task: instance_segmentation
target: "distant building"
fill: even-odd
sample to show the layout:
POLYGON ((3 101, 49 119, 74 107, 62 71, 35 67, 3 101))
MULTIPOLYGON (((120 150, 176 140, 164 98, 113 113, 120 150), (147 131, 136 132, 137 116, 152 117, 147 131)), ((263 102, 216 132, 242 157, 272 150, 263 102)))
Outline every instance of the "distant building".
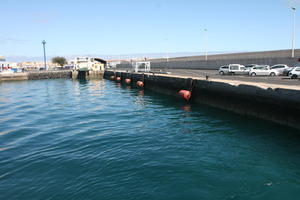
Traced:
POLYGON ((121 60, 109 60, 107 66, 110 68, 116 68, 117 65, 121 64, 121 60))
POLYGON ((81 71, 103 71, 107 63, 106 61, 100 58, 86 57, 77 57, 72 61, 71 60, 70 64, 74 64, 76 70, 81 71))
POLYGON ((17 68, 17 63, 11 62, 7 62, 5 57, 0 55, 0 71, 6 70, 10 69, 17 68))
MULTIPOLYGON (((40 61, 41 62, 24 62, 18 63, 18 66, 23 69, 27 71, 33 71, 37 70, 44 69, 44 62, 40 61)), ((49 63, 51 62, 47 63, 47 66, 50 68, 48 69, 53 69, 58 67, 58 65, 53 63, 49 63)))
POLYGON ((5 57, 0 55, 0 61, 6 61, 5 57))
POLYGON ((18 67, 17 63, 12 62, 0 61, 0 71, 11 69, 15 69, 17 72, 18 67))

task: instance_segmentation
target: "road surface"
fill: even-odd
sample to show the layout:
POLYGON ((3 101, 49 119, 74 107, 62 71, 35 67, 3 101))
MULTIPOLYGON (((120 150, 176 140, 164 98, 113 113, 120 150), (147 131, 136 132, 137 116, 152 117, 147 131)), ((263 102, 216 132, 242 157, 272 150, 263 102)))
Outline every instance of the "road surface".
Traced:
POLYGON ((168 69, 167 71, 171 73, 171 75, 182 76, 188 76, 192 78, 195 77, 204 77, 208 76, 210 78, 214 78, 227 80, 244 81, 249 82, 266 83, 284 85, 299 86, 300 88, 300 79, 290 79, 289 77, 285 76, 273 76, 275 77, 267 76, 256 76, 254 77, 246 75, 219 75, 217 70, 200 70, 180 69, 168 69))

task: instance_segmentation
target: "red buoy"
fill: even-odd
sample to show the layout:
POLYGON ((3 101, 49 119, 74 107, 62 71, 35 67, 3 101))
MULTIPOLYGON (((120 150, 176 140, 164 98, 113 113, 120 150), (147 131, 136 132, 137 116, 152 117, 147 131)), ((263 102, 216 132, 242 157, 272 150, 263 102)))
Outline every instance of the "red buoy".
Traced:
POLYGON ((137 81, 137 85, 140 87, 144 87, 144 83, 141 81, 137 81))
POLYGON ((115 79, 115 76, 110 76, 110 79, 113 80, 115 79))
POLYGON ((116 79, 117 81, 121 81, 121 77, 117 77, 116 79))
POLYGON ((183 97, 184 99, 188 101, 191 97, 192 93, 191 91, 185 90, 180 90, 179 93, 179 95, 183 97))
POLYGON ((127 78, 126 77, 125 82, 126 84, 130 84, 131 83, 131 79, 127 78))

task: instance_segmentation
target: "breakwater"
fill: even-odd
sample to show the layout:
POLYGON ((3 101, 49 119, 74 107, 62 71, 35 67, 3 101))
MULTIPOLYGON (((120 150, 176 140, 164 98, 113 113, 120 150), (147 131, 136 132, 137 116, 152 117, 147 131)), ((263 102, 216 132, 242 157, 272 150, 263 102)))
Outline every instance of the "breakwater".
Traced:
POLYGON ((49 79, 59 79, 63 78, 66 79, 70 78, 77 79, 86 79, 103 78, 104 71, 97 71, 81 72, 73 71, 69 70, 67 71, 42 71, 34 72, 20 73, 4 74, 0 74, 0 81, 11 81, 30 80, 49 79))
POLYGON ((300 129, 300 124, 298 123, 300 108, 300 88, 297 86, 287 86, 263 83, 257 83, 241 81, 226 80, 203 78, 192 79, 188 77, 167 75, 149 74, 133 73, 121 72, 105 71, 104 78, 109 79, 113 76, 121 78, 120 82, 124 82, 125 78, 131 78, 131 86, 135 86, 137 81, 144 81, 144 88, 160 93, 176 96, 178 96, 178 90, 192 90, 192 96, 191 101, 208 105, 247 116, 255 117, 295 128, 300 129))
POLYGON ((32 80, 45 79, 52 79, 67 78, 71 78, 72 76, 72 71, 49 71, 51 72, 46 71, 44 72, 32 72, 28 73, 28 80, 32 80))

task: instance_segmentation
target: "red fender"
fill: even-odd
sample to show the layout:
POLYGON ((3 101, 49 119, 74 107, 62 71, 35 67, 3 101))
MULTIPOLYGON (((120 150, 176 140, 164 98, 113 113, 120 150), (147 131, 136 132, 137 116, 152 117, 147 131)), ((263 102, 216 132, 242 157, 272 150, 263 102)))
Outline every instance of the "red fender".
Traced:
POLYGON ((131 79, 127 78, 126 77, 125 82, 126 84, 130 84, 131 83, 131 79))
POLYGON ((137 81, 137 85, 140 87, 144 87, 144 82, 140 81, 137 81))
POLYGON ((190 100, 192 93, 191 91, 185 90, 180 90, 178 94, 184 98, 184 99, 188 101, 189 100, 190 100))

